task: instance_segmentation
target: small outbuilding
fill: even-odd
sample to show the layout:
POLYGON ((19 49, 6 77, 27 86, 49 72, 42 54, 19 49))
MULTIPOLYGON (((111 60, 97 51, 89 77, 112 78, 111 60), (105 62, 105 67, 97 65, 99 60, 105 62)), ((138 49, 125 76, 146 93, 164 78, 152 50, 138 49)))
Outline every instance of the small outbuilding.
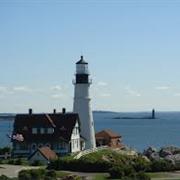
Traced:
POLYGON ((30 163, 32 164, 33 163, 37 161, 41 162, 43 164, 47 164, 52 160, 56 160, 58 157, 56 153, 48 147, 42 147, 40 148, 39 148, 31 154, 29 158, 28 158, 30 163))
POLYGON ((124 145, 121 144, 121 135, 118 134, 108 129, 107 130, 103 130, 99 132, 97 132, 95 136, 96 138, 96 145, 99 146, 108 146, 114 148, 120 148, 124 145))

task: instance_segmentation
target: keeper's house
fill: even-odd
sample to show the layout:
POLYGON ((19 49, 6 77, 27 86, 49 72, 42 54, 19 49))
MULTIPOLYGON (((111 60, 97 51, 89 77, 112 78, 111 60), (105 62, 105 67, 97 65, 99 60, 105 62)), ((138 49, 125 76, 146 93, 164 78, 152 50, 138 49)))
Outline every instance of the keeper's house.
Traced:
POLYGON ((28 114, 17 114, 15 118, 14 127, 12 138, 13 146, 13 155, 17 157, 28 157, 39 148, 46 146, 52 150, 58 155, 66 154, 81 151, 85 145, 83 140, 80 135, 80 123, 78 114, 74 113, 66 113, 64 108, 62 113, 57 113, 54 109, 54 113, 48 114, 33 114, 32 109, 30 109, 28 114))

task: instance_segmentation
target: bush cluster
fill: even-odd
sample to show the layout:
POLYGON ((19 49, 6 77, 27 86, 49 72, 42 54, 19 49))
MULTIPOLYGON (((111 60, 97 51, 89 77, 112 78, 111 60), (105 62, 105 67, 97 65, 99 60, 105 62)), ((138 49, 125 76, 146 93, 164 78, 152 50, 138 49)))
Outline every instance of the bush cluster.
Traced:
POLYGON ((34 169, 30 170, 24 170, 20 171, 18 176, 18 180, 43 180, 41 179, 46 180, 56 180, 57 178, 56 172, 54 170, 50 170, 49 172, 49 170, 41 169, 34 169))
POLYGON ((43 164, 41 161, 37 160, 34 161, 34 162, 29 165, 36 166, 42 166, 43 164))
POLYGON ((171 171, 179 169, 173 164, 172 163, 172 162, 162 159, 158 160, 152 160, 151 162, 150 171, 153 172, 160 172, 171 171))
POLYGON ((0 148, 0 155, 4 155, 5 153, 9 153, 7 154, 11 153, 11 148, 9 147, 2 147, 4 148, 0 148))
POLYGON ((71 159, 67 160, 67 159, 60 158, 57 160, 53 161, 48 165, 48 169, 63 170, 79 171, 90 172, 106 172, 111 166, 111 164, 107 162, 103 161, 99 161, 83 160, 82 159, 76 160, 71 159))
POLYGON ((120 178, 122 180, 131 180, 129 179, 134 180, 150 180, 151 178, 143 172, 137 172, 130 166, 115 166, 109 170, 109 172, 111 176, 111 178, 118 178, 118 179, 120 178))
POLYGON ((109 172, 112 178, 130 178, 136 180, 136 179, 141 180, 149 180, 149 177, 142 172, 144 172, 150 169, 151 163, 141 156, 136 157, 134 156, 130 156, 122 155, 116 152, 112 151, 108 151, 102 150, 104 151, 99 151, 95 153, 84 156, 81 158, 77 160, 72 158, 73 157, 66 157, 53 161, 49 164, 48 169, 63 170, 83 171, 86 172, 109 172))
POLYGON ((22 158, 17 158, 19 159, 11 159, 7 160, 7 164, 18 165, 28 165, 28 161, 27 160, 22 158))
POLYGON ((1 175, 0 178, 0 180, 17 180, 17 178, 11 178, 4 175, 1 175))

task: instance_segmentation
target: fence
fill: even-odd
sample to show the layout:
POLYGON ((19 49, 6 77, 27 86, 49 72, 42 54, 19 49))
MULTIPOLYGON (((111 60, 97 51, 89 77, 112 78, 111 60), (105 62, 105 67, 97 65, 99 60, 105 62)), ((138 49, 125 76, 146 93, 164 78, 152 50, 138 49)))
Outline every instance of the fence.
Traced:
POLYGON ((98 150, 108 149, 108 146, 101 146, 96 148, 90 149, 89 149, 79 152, 74 158, 74 159, 78 159, 85 155, 95 152, 100 151, 98 150))

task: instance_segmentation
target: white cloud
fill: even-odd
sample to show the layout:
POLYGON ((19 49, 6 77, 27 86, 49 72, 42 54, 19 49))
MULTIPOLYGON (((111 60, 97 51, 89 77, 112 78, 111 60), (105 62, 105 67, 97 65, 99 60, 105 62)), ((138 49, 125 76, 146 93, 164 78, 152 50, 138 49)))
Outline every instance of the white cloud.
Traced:
POLYGON ((103 93, 99 95, 102 97, 110 97, 112 95, 109 93, 103 93))
POLYGON ((15 86, 17 87, 13 87, 13 91, 20 92, 30 92, 31 90, 31 89, 25 86, 15 86))
POLYGON ((4 86, 0 86, 0 93, 2 98, 2 96, 5 97, 4 95, 11 94, 13 94, 13 91, 9 88, 4 86))
POLYGON ((55 91, 59 91, 63 89, 62 88, 60 85, 54 85, 56 86, 52 86, 50 89, 55 91))
POLYGON ((3 86, 0 86, 0 92, 7 92, 7 87, 3 86))
POLYGON ((52 97, 51 98, 55 99, 59 99, 63 97, 63 94, 54 94, 50 96, 52 97))
POLYGON ((105 82, 101 81, 96 84, 99 86, 105 86, 109 85, 105 82))
POLYGON ((140 93, 134 90, 129 87, 126 87, 125 89, 128 94, 132 96, 140 97, 142 95, 140 93))
POLYGON ((5 96, 1 94, 0 95, 0 99, 3 99, 5 96))
POLYGON ((157 90, 169 90, 171 88, 168 86, 158 86, 154 88, 157 90))
POLYGON ((180 96, 180 93, 175 93, 174 96, 180 96))

